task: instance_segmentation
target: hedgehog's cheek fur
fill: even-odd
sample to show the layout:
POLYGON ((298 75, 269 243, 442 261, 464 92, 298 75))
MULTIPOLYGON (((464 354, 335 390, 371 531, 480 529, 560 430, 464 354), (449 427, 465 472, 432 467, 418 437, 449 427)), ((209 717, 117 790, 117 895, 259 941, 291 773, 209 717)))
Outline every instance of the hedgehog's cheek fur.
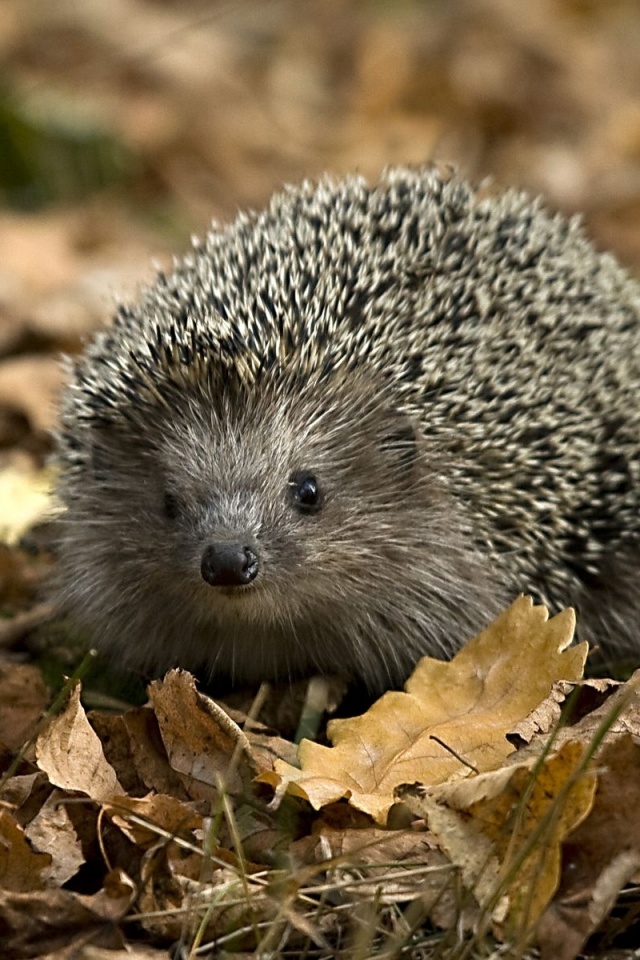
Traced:
MULTIPOLYGON (((71 506, 62 559, 68 604, 91 631, 92 640, 115 655, 116 661, 158 673, 177 664, 209 674, 225 674, 237 681, 253 681, 269 677, 283 679, 315 671, 361 676, 371 688, 400 683, 423 653, 450 654, 452 634, 460 643, 490 619, 503 602, 501 590, 490 588, 486 559, 473 550, 465 517, 437 484, 413 481, 412 495, 398 502, 372 538, 363 508, 374 509, 362 490, 356 504, 335 494, 327 503, 325 516, 302 518, 281 515, 255 537, 261 560, 260 576, 240 594, 229 595, 210 587, 200 577, 199 560, 206 541, 201 528, 181 527, 174 531, 174 543, 156 519, 152 510, 124 512, 122 518, 101 517, 95 524, 96 499, 82 503, 82 484, 78 491, 80 502, 71 506)), ((108 492, 108 506, 118 501, 108 492)))

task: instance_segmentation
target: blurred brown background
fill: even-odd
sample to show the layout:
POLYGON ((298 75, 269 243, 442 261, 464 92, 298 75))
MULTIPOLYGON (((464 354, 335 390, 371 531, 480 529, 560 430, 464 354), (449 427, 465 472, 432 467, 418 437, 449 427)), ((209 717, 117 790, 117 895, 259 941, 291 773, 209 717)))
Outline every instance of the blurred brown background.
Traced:
POLYGON ((0 16, 0 449, 38 457, 48 449, 59 349, 76 350, 83 336, 108 315, 115 294, 127 295, 151 273, 151 259, 182 251, 192 231, 203 232, 211 217, 230 218, 239 207, 261 205, 281 182, 356 169, 373 178, 387 163, 435 161, 460 167, 469 176, 544 193, 552 207, 582 212, 599 245, 612 248, 630 268, 640 273, 640 3, 632 0, 187 0, 2 0, 0 16))

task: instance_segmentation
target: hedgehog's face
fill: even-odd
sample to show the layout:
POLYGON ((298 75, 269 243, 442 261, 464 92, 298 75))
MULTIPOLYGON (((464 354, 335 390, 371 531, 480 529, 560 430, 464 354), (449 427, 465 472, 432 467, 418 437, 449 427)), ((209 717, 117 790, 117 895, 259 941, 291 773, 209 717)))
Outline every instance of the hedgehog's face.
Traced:
POLYGON ((469 550, 458 515, 454 515, 432 454, 427 458, 410 418, 386 403, 380 391, 358 386, 351 374, 348 383, 264 387, 245 399, 200 391, 168 405, 152 424, 147 417, 140 428, 93 430, 92 479, 76 484, 78 499, 69 508, 76 552, 67 577, 85 607, 101 606, 111 597, 115 614, 105 628, 127 655, 127 631, 144 636, 143 649, 131 651, 129 659, 166 666, 171 662, 221 671, 248 680, 313 671, 339 671, 380 678, 381 664, 391 679, 401 678, 412 646, 424 649, 426 632, 433 632, 432 650, 439 643, 433 625, 445 621, 449 604, 459 604, 469 550), (405 652, 381 639, 392 631, 404 634, 405 652))
MULTIPOLYGON (((294 619, 310 621, 336 602, 353 602, 359 588, 369 592, 378 567, 390 564, 398 538, 402 540, 403 511, 411 511, 413 530, 425 484, 419 463, 419 440, 408 416, 386 408, 378 396, 356 390, 352 382, 344 398, 337 385, 328 393, 325 383, 320 404, 311 390, 288 393, 280 387, 276 397, 265 387, 256 400, 224 402, 219 410, 200 400, 179 415, 174 408, 163 424, 151 456, 156 458, 153 525, 156 548, 166 555, 168 550, 177 569, 197 582, 199 608, 223 619, 227 614, 250 623, 277 624, 294 619)), ((401 582, 412 578, 413 559, 408 549, 401 582)))

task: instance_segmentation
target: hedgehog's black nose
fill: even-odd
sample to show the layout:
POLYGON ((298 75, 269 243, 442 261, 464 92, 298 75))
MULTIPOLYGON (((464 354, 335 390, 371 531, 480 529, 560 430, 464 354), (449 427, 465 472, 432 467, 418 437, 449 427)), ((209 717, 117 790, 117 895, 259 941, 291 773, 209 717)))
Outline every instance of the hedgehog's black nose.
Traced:
POLYGON ((206 582, 213 586, 240 586, 248 584, 257 576, 259 568, 259 560, 255 552, 249 547, 237 544, 215 543, 208 546, 203 555, 201 563, 201 575, 206 582))

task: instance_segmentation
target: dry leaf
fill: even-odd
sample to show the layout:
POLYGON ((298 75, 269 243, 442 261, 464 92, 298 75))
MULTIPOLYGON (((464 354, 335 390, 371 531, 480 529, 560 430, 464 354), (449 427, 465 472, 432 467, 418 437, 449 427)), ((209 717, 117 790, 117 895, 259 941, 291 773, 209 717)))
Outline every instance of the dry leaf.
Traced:
POLYGON ((130 881, 120 870, 113 870, 107 875, 103 889, 91 896, 84 896, 64 890, 33 891, 29 893, 0 892, 0 927, 2 931, 4 956, 21 958, 43 956, 74 943, 79 951, 84 943, 109 948, 123 947, 125 939, 114 924, 124 916, 132 901, 133 888, 130 881))
POLYGON ((188 796, 182 785, 182 779, 170 766, 154 712, 149 706, 131 709, 120 715, 104 714, 92 710, 88 718, 101 740, 107 761, 114 767, 119 781, 127 793, 136 796, 142 796, 150 790, 163 794, 186 800, 188 796))
POLYGON ((0 809, 0 890, 22 892, 41 890, 45 885, 45 871, 51 866, 52 858, 48 853, 37 852, 32 849, 22 829, 8 811, 0 809))
POLYGON ((186 855, 174 844, 163 843, 148 851, 143 861, 141 873, 141 890, 138 906, 142 914, 140 921, 144 928, 155 935, 175 939, 194 933, 198 928, 203 917, 207 918, 205 937, 211 940, 245 925, 249 928, 247 944, 254 945, 252 923, 264 918, 265 911, 272 917, 275 909, 270 905, 263 886, 253 882, 248 877, 243 881, 238 872, 227 867, 210 866, 206 881, 202 881, 203 869, 203 857, 199 854, 186 855))
POLYGON ((3 360, 0 364, 0 405, 19 412, 25 416, 34 432, 49 433, 55 426, 58 401, 64 381, 62 368, 58 357, 50 355, 31 354, 3 360))
POLYGON ((80 684, 76 682, 64 710, 52 720, 36 741, 36 761, 39 768, 48 774, 51 783, 66 790, 83 792, 96 801, 106 801, 124 792, 111 765, 106 760, 100 740, 89 723, 80 701, 80 684))
POLYGON ((123 797, 112 803, 105 805, 105 809, 111 814, 112 819, 136 845, 145 848, 155 844, 161 839, 178 837, 187 838, 192 845, 196 843, 193 831, 202 830, 203 817, 194 811, 193 804, 189 804, 170 796, 152 795, 144 798, 123 797))
MULTIPOLYGON (((149 787, 140 775, 134 752, 136 741, 130 734, 125 721, 129 714, 138 712, 133 710, 118 714, 101 712, 97 710, 90 710, 87 716, 91 726, 99 738, 106 760, 114 770, 117 778, 125 793, 135 797, 144 796, 148 791, 149 787)), ((156 751, 152 749, 147 739, 141 745, 143 751, 149 750, 154 760, 158 749, 164 756, 164 749, 158 733, 156 751)), ((152 712, 146 708, 139 708, 146 711, 155 720, 152 712)))
POLYGON ((82 262, 74 248, 74 225, 78 215, 63 213, 41 214, 38 218, 4 211, 0 219, 0 264, 10 275, 23 279, 25 287, 32 291, 45 293, 70 283, 77 277, 82 262), (36 251, 46 251, 46 256, 37 256, 36 251))
POLYGON ((412 796, 410 787, 402 795, 415 816, 425 817, 440 848, 461 871, 465 886, 472 891, 480 904, 492 910, 496 921, 507 926, 510 932, 527 937, 556 890, 560 876, 560 845, 567 835, 588 813, 592 805, 596 784, 594 772, 584 772, 574 778, 581 765, 585 751, 581 743, 568 743, 541 764, 536 759, 430 789, 421 797, 412 796))
POLYGON ((85 861, 80 840, 64 803, 64 794, 58 790, 54 790, 36 815, 25 829, 25 834, 34 850, 49 855, 52 863, 43 871, 43 878, 47 887, 61 886, 74 876, 85 861))
POLYGON ((233 794, 242 789, 241 767, 248 765, 250 776, 254 775, 256 771, 249 740, 224 710, 208 697, 197 691, 193 677, 185 671, 173 670, 161 681, 154 681, 149 688, 150 701, 157 717, 161 735, 172 768, 190 779, 215 787, 224 782, 226 791, 233 794), (238 746, 240 763, 237 769, 232 769, 229 764, 238 746))
MULTIPOLYGON (((575 619, 570 609, 548 621, 546 608, 533 606, 530 599, 522 596, 487 629, 471 641, 449 663, 427 658, 420 661, 406 685, 406 693, 388 692, 362 717, 332 721, 327 729, 334 746, 329 748, 304 740, 299 747, 300 770, 280 761, 274 765, 279 776, 291 792, 308 799, 316 810, 343 797, 384 825, 397 785, 418 782, 431 785, 468 774, 470 767, 480 771, 494 769, 514 750, 506 735, 546 697, 559 679, 576 680, 581 676, 587 650, 586 643, 566 649, 572 638, 575 619)), ((273 784, 277 781, 268 775, 261 778, 273 784)))
POLYGON ((50 516, 52 511, 52 504, 50 496, 51 480, 51 473, 49 469, 29 471, 15 467, 8 467, 0 472, 0 539, 9 544, 14 544, 36 523, 50 516))
POLYGON ((594 804, 589 816, 566 838, 563 847, 564 871, 562 881, 555 897, 541 921, 538 936, 544 960, 571 960, 578 955, 589 936, 608 915, 621 889, 640 868, 640 746, 626 733, 612 742, 606 743, 598 755, 598 781, 594 804))
POLYGON ((49 702, 49 694, 40 672, 35 666, 27 664, 7 664, 0 665, 0 741, 15 750, 20 749, 34 733, 38 721, 49 702))
POLYGON ((425 901, 441 896, 454 869, 437 848, 433 838, 428 833, 411 830, 384 830, 376 827, 339 829, 321 823, 312 836, 303 838, 291 845, 291 853, 297 862, 312 864, 326 863, 330 872, 330 881, 336 891, 355 900, 374 898, 384 903, 397 903, 419 898, 425 901))
POLYGON ((604 724, 607 728, 606 738, 610 739, 618 735, 629 734, 634 737, 640 737, 640 670, 637 670, 627 682, 621 685, 609 682, 608 696, 602 702, 599 697, 595 700, 597 707, 581 718, 579 722, 558 732, 558 742, 560 743, 567 739, 578 739, 587 744, 600 734, 604 724))
POLYGON ((512 742, 516 737, 525 743, 542 739, 546 743, 547 736, 557 725, 560 720, 563 705, 568 696, 573 695, 571 715, 582 716, 596 709, 620 686, 619 682, 601 678, 588 678, 575 683, 564 681, 555 684, 548 698, 532 711, 522 722, 515 725, 512 731, 512 742))
POLYGON ((3 806, 9 809, 23 827, 31 820, 34 814, 23 816, 21 808, 26 805, 36 804, 36 813, 53 790, 44 772, 38 771, 11 777, 3 783, 0 789, 0 800, 3 806))
MULTIPOLYGON (((370 176, 392 160, 420 162, 435 155, 461 166, 477 180, 486 175, 546 192, 553 206, 584 210, 600 247, 614 246, 635 271, 640 260, 640 115, 637 4, 573 0, 516 4, 503 0, 463 3, 362 4, 350 0, 306 5, 304 23, 296 3, 224 5, 224 16, 193 17, 194 5, 119 0, 115 3, 9 3, 0 4, 0 50, 10 91, 9 110, 24 99, 56 126, 72 121, 76 148, 84 173, 83 120, 66 106, 81 101, 98 125, 105 122, 140 159, 117 190, 26 214, 0 213, 0 351, 13 356, 0 378, 0 444, 31 443, 25 418, 39 431, 50 419, 47 385, 34 378, 32 361, 52 370, 50 343, 72 349, 97 321, 111 312, 111 294, 147 269, 134 218, 120 216, 130 184, 138 212, 149 200, 191 222, 169 227, 203 230, 203 211, 233 215, 238 206, 260 206, 277 184, 307 175, 357 169, 370 176), (98 51, 101 67, 97 84, 88 81, 98 51)), ((563 846, 568 868, 553 906, 561 923, 548 943, 549 956, 561 960, 606 911, 636 858, 633 843, 623 849, 626 822, 630 839, 637 835, 634 760, 603 763, 599 789, 611 794, 598 821, 597 806, 563 846), (610 838, 606 816, 614 818, 610 838)), ((146 945, 110 952, 125 939, 115 926, 128 901, 126 882, 116 910, 102 912, 70 891, 14 894, 0 898, 1 958, 46 956, 52 960, 121 960, 161 955, 146 945)), ((152 813, 163 823, 181 822, 186 789, 206 795, 207 784, 172 770, 149 708, 110 721, 94 720, 106 759, 127 794, 166 793, 152 813)), ((182 857, 177 847, 146 851, 144 885, 149 907, 173 904, 188 913, 192 889, 202 910, 218 896, 242 900, 232 871, 216 875, 219 887, 199 882, 200 856, 182 857)), ((341 880, 363 834, 363 815, 341 802, 315 816, 306 807, 298 827, 320 832, 318 844, 345 861, 332 876, 341 880)), ((26 762, 2 793, 20 827, 36 819, 51 790, 26 762)), ((154 831, 136 826, 128 814, 129 839, 105 817, 99 838, 112 862, 129 863, 136 883, 140 882, 138 841, 147 848, 154 831), (127 861, 112 854, 118 843, 127 851, 127 861)), ((560 703, 553 690, 508 732, 535 752, 556 720, 560 703)), ((276 914, 304 932, 304 919, 285 903, 297 878, 295 872, 276 912, 221 909, 206 931, 209 936, 276 914)), ((189 756, 175 751, 180 767, 215 778, 236 748, 222 740, 208 761, 205 735, 189 756)), ((285 833, 278 818, 254 805, 253 850, 265 864, 285 833)), ((557 736, 558 747, 574 737, 586 746, 617 699, 557 736)), ((616 721, 606 742, 627 730, 638 736, 640 712, 636 698, 616 721)), ((147 919, 150 930, 180 939, 184 917, 175 914, 147 919)), ((363 920, 349 905, 326 914, 332 943, 344 942, 341 916, 363 920)), ((76 823, 89 806, 94 820, 78 830, 90 849, 97 850, 95 805, 67 806, 76 823)), ((18 577, 3 595, 11 613, 31 602, 18 577)), ((15 645, 33 620, 5 620, 0 643, 15 645)), ((20 713, 9 710, 0 686, 0 703, 11 743, 19 738, 20 713)), ((258 770, 271 769, 274 741, 265 738, 263 754, 249 735, 258 770)), ((465 926, 452 896, 450 941, 465 926)), ((509 772, 507 787, 489 802, 501 807, 518 782, 509 772)), ((374 873, 359 878, 354 871, 349 896, 361 894, 374 873)), ((393 859, 394 832, 382 830, 380 843, 393 859)), ((235 805, 241 836, 247 838, 248 812, 235 805)), ((146 247, 164 244, 168 230, 156 228, 146 247)), ((450 761, 454 775, 465 769, 443 751, 429 761, 450 761)), ((380 896, 394 898, 394 881, 385 884, 380 866, 380 896)), ((43 175, 56 165, 56 145, 44 159, 43 175)), ((26 731, 34 704, 24 688, 26 731)), ((82 753, 85 740, 69 738, 68 751, 82 753)), ((385 945, 369 950, 358 943, 362 957, 385 952, 385 945)), ((433 695, 455 696, 456 680, 433 695)), ((201 721, 189 706, 184 723, 201 721)), ((252 767, 240 757, 241 780, 252 767)), ((73 163, 57 175, 72 179, 73 163)), ((398 929, 407 918, 397 910, 398 929)), ((245 958, 254 954, 248 937, 245 958)), ((138 925, 124 927, 132 938, 138 925)), ((281 952, 298 953, 290 943, 281 952)))

